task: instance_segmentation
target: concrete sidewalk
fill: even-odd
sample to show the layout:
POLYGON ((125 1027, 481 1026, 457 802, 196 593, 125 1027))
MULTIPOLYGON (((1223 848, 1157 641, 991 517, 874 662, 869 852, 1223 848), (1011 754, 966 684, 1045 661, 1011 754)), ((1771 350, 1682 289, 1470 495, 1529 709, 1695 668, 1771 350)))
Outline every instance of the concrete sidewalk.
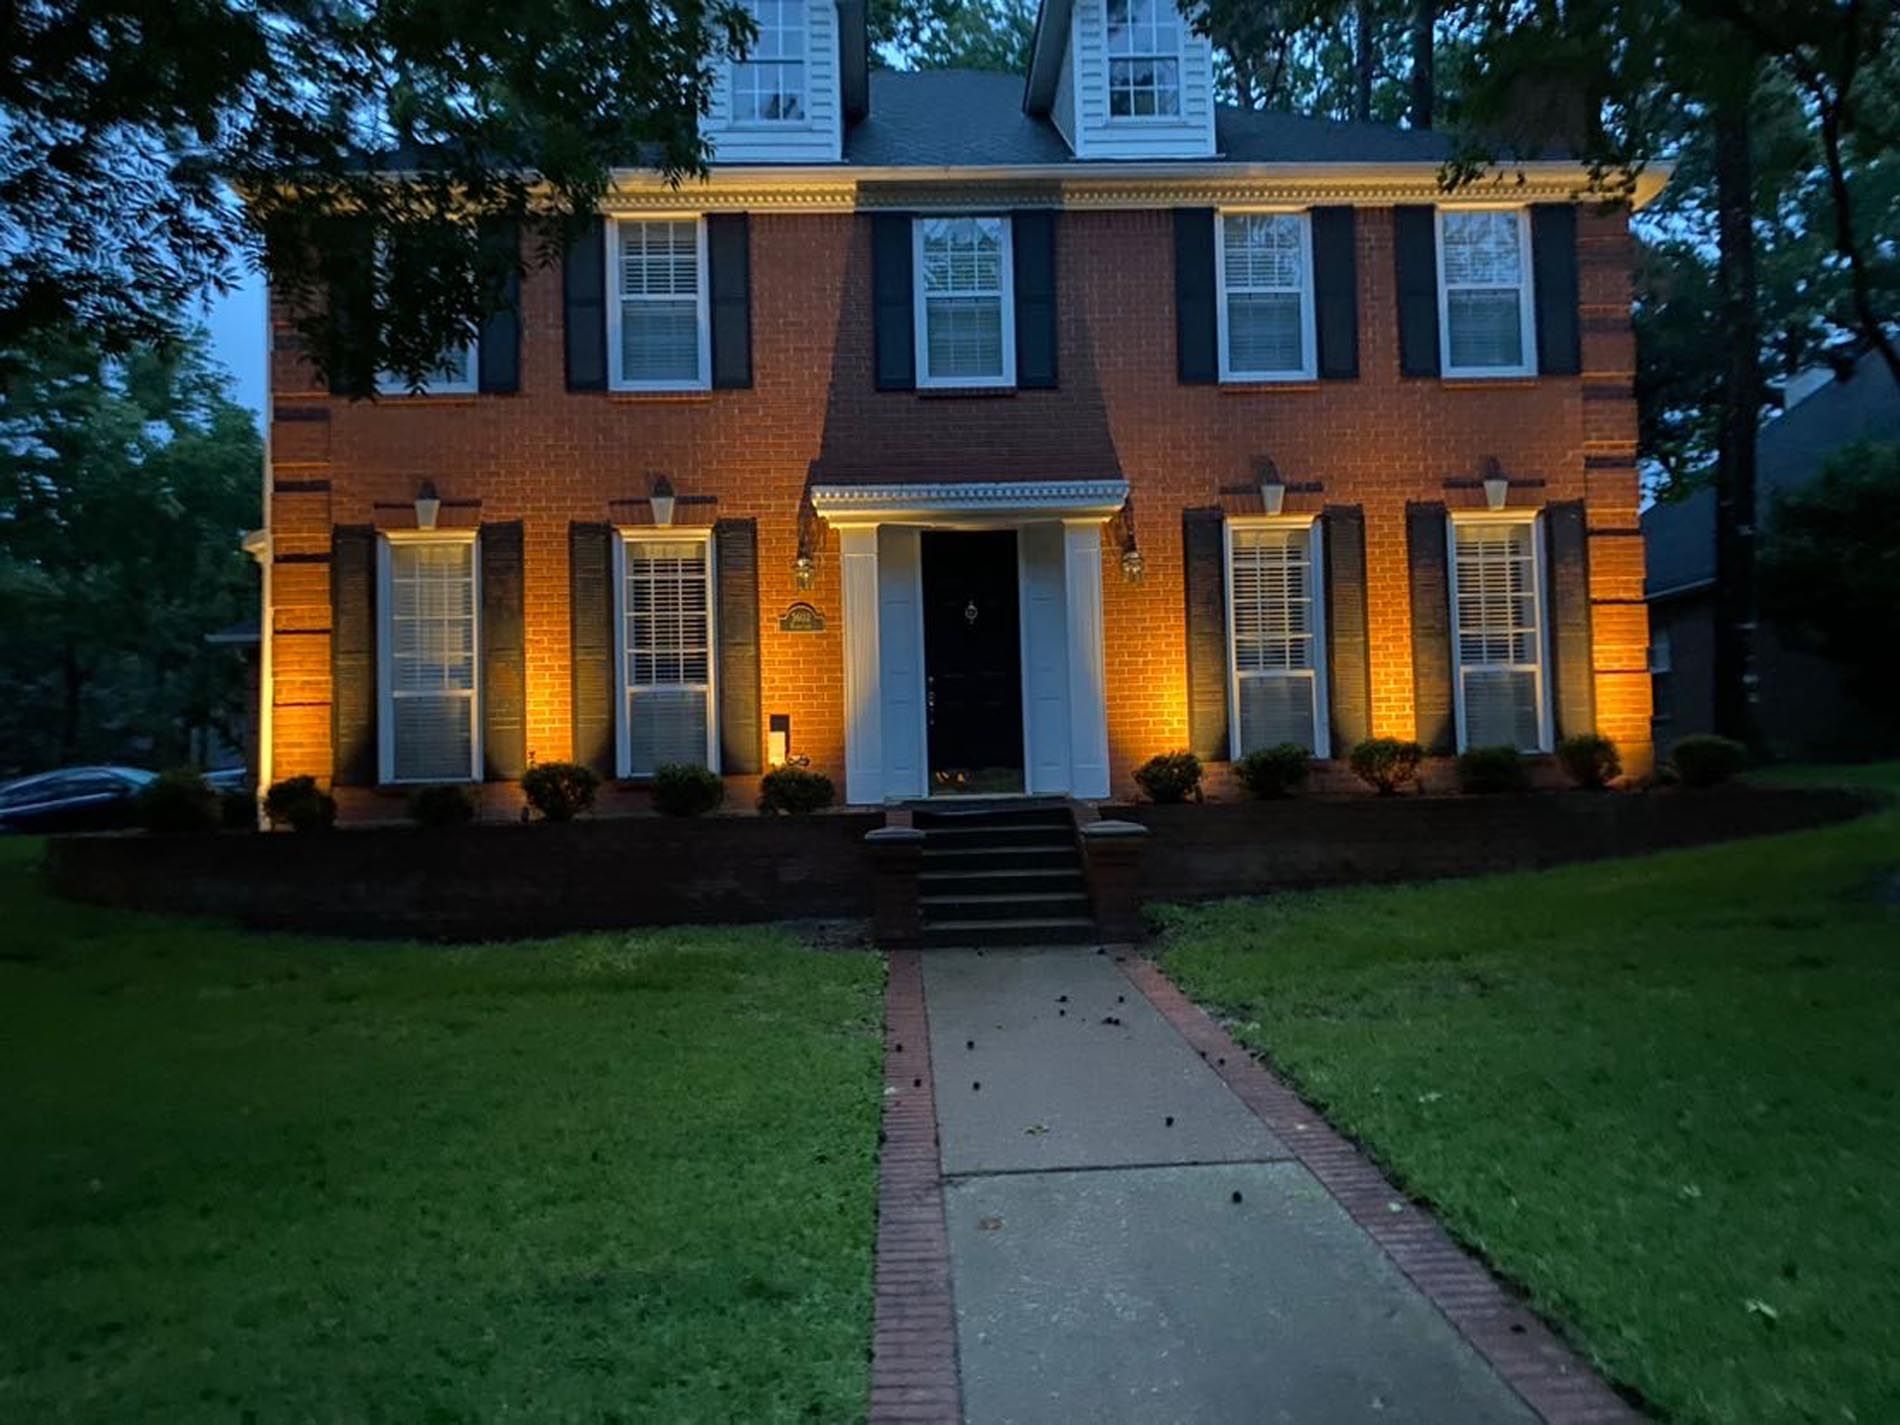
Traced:
POLYGON ((1008 1422, 1432 1422, 1444 1425, 1519 1425, 1539 1418, 1327 1190, 1161 1014, 1111 956, 1088 951, 987 951, 925 955, 924 981, 965 1419, 980 1425, 1008 1422))

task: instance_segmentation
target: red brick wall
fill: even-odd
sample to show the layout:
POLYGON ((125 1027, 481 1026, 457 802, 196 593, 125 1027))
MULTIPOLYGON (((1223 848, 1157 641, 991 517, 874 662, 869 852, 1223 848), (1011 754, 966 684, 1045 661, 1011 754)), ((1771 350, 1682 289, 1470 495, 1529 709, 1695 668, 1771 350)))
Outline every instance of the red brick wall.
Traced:
POLYGON ((1187 740, 1180 510, 1223 502, 1242 512, 1258 457, 1271 456, 1289 483, 1320 482, 1320 494, 1289 494, 1288 509, 1359 503, 1366 510, 1375 731, 1410 737, 1414 720, 1403 519, 1407 499, 1478 503, 1480 495, 1444 484, 1473 478, 1488 455, 1513 476, 1545 482, 1514 500, 1588 500, 1599 722, 1635 769, 1647 765, 1649 709, 1628 304, 1631 249, 1624 216, 1585 213, 1580 228, 1585 376, 1520 382, 1463 383, 1398 377, 1390 209, 1359 211, 1360 379, 1268 388, 1186 387, 1176 382, 1170 216, 1166 211, 1065 212, 1059 228, 1060 390, 978 396, 878 392, 873 388, 868 217, 754 214, 752 225, 753 388, 667 397, 565 391, 559 272, 535 273, 525 285, 521 391, 517 395, 348 402, 317 389, 282 321, 274 360, 275 776, 329 773, 327 548, 332 523, 406 525, 418 481, 432 478, 445 502, 443 523, 523 520, 527 566, 528 746, 539 761, 569 755, 567 524, 634 517, 612 501, 641 498, 663 472, 682 494, 681 522, 758 518, 764 712, 791 714, 795 749, 837 776, 844 766, 837 537, 825 533, 813 590, 795 590, 796 513, 807 481, 1126 477, 1147 575, 1137 586, 1122 581, 1113 536, 1104 541, 1109 733, 1116 788, 1137 762, 1187 740), (819 634, 779 634, 776 616, 797 598, 811 600, 830 620, 819 634))

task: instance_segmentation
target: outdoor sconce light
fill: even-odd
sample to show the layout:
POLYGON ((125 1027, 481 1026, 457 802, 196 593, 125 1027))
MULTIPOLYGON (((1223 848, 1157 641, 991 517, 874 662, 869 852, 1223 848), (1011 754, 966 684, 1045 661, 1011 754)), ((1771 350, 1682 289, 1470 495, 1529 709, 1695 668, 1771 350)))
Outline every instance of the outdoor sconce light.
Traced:
POLYGON ((1283 513, 1286 488, 1285 484, 1276 479, 1262 482, 1259 488, 1265 513, 1269 516, 1279 516, 1283 513))
POLYGON ((1137 546, 1131 542, 1123 551, 1121 557, 1121 566, 1124 580, 1131 584, 1141 582, 1145 569, 1143 555, 1137 546))
POLYGON ((1482 482, 1488 509, 1494 511, 1505 509, 1508 494, 1509 481, 1502 473, 1496 459, 1486 459, 1483 469, 1482 482))
POLYGON ((796 588, 802 591, 809 590, 814 586, 816 571, 815 551, 819 541, 818 517, 807 492, 801 500, 797 516, 796 553, 794 564, 794 579, 796 588))
POLYGON ((1132 509, 1132 498, 1127 498, 1118 515, 1121 548, 1120 563, 1123 577, 1126 583, 1135 584, 1141 581, 1145 571, 1145 561, 1138 544, 1132 509))
POLYGON ((673 524, 676 500, 672 484, 663 474, 654 481, 650 498, 650 505, 654 526, 669 527, 673 524))
POLYGON ((815 560, 809 553, 801 553, 796 556, 794 563, 794 579, 796 588, 802 591, 809 590, 813 587, 815 580, 815 560))
POLYGON ((432 481, 424 480, 420 485, 414 504, 417 529, 427 531, 436 529, 441 502, 432 481))

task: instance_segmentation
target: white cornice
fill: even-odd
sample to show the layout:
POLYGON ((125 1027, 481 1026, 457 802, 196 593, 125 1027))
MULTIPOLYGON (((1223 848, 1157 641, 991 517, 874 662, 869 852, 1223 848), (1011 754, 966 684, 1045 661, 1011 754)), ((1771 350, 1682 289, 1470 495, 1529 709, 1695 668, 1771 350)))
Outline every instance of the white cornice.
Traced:
POLYGON ((842 527, 884 524, 962 524, 1011 523, 1023 520, 1104 520, 1116 513, 1127 499, 1128 487, 1124 479, 985 482, 886 483, 859 485, 814 485, 810 500, 817 514, 831 524, 842 527))

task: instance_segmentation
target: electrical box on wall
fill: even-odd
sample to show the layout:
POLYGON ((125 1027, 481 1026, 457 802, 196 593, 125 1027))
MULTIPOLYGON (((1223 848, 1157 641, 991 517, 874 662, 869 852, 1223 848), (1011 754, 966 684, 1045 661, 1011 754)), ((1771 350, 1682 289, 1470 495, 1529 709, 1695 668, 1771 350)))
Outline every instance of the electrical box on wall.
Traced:
POLYGON ((769 716, 768 735, 768 764, 772 767, 786 766, 790 755, 790 720, 788 714, 773 714, 769 716))

